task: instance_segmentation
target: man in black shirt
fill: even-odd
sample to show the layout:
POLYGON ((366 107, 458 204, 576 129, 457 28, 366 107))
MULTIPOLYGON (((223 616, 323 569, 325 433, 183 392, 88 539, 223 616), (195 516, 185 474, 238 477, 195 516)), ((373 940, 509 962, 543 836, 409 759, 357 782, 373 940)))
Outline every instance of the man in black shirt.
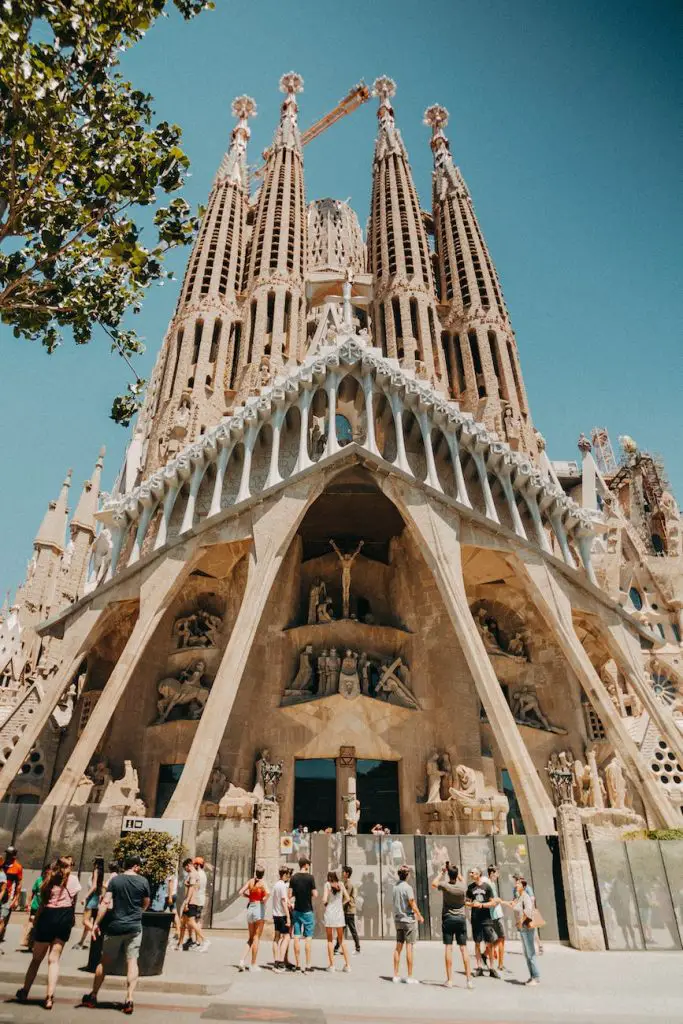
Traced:
POLYGON ((486 953, 488 960, 490 976, 496 978, 500 977, 494 966, 494 947, 497 940, 497 933, 489 910, 497 904, 497 899, 490 884, 482 878, 480 869, 474 869, 469 873, 472 880, 467 889, 466 896, 466 906, 471 907, 471 923, 477 963, 476 976, 483 976, 483 970, 480 964, 479 944, 483 941, 486 945, 486 953))
POLYGON ((125 951, 127 962, 127 982, 126 1001, 123 1007, 123 1014, 133 1014, 133 996, 138 978, 138 959, 142 938, 142 915, 150 903, 150 890, 148 880, 141 876, 141 862, 139 857, 131 856, 125 859, 123 874, 112 876, 100 907, 93 931, 93 939, 97 939, 103 921, 106 915, 105 931, 101 960, 95 972, 92 992, 83 997, 82 1005, 92 1008, 97 1008, 97 995, 105 979, 106 970, 112 968, 121 950, 125 951))
POLYGON ((292 919, 294 942, 294 952, 297 969, 304 973, 311 970, 311 943, 315 926, 315 916, 313 910, 313 900, 318 894, 313 877, 310 873, 310 860, 305 856, 301 856, 298 861, 299 871, 293 874, 289 883, 289 893, 293 901, 292 919), (304 937, 306 966, 301 968, 300 957, 300 936, 304 937))

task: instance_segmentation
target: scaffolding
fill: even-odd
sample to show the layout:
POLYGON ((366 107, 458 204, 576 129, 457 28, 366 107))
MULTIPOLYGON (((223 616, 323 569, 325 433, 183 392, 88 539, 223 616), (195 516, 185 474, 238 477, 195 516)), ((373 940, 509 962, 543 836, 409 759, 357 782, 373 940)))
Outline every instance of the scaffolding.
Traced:
POLYGON ((594 427, 591 431, 591 439, 595 461, 599 471, 604 476, 610 476, 617 471, 617 465, 608 431, 603 427, 594 427))

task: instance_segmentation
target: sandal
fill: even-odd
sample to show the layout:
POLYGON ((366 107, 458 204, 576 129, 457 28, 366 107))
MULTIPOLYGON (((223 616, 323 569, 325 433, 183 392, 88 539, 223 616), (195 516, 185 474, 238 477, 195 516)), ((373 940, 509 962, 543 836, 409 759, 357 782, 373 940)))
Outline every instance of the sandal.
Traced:
POLYGON ((129 1015, 133 1014, 134 1010, 134 1005, 132 1001, 126 1001, 123 1006, 122 1010, 123 1014, 129 1015))
POLYGON ((27 1003, 28 993, 26 989, 22 987, 16 992, 15 997, 16 1001, 20 1003, 27 1003))
POLYGON ((45 1010, 53 1010, 53 1001, 54 1003, 53 997, 47 996, 44 1002, 44 1006, 45 1010))

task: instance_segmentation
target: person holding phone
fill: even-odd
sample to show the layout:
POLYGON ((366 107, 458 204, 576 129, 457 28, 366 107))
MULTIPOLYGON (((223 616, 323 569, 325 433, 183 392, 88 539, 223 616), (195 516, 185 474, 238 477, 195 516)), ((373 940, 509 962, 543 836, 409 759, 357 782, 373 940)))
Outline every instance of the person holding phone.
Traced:
POLYGON ((454 939, 459 948, 466 977, 466 988, 473 989, 469 956, 467 950, 466 889, 465 882, 459 871, 458 866, 451 866, 448 860, 431 884, 432 888, 442 892, 443 896, 442 913, 442 938, 444 946, 446 977, 445 987, 452 987, 452 953, 454 939))

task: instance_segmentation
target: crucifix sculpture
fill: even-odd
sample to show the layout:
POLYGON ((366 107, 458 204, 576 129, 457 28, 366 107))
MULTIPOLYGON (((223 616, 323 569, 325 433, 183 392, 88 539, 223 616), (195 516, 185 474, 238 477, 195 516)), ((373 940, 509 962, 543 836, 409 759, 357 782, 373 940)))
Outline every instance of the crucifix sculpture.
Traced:
POLYGON ((330 539, 330 544, 340 560, 342 572, 342 600, 343 606, 342 613, 342 617, 346 619, 350 617, 350 596, 351 574, 352 565, 354 561, 359 554, 364 544, 364 540, 360 540, 354 553, 342 553, 333 539, 330 539))

